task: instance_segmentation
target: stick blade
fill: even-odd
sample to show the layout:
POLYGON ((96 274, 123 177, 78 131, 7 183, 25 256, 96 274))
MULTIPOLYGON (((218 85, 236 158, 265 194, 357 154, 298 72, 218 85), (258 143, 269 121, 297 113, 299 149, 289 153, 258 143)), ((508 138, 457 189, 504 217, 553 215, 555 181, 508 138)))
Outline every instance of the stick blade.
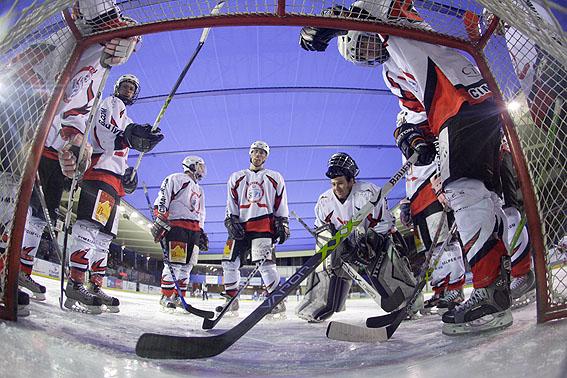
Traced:
POLYGON ((136 354, 140 357, 154 359, 192 359, 213 357, 224 351, 229 345, 225 345, 222 335, 218 335, 205 337, 194 337, 174 336, 149 333, 144 333, 138 340, 136 346, 136 354))
POLYGON ((366 342, 370 343, 383 342, 389 339, 387 332, 385 328, 369 328, 335 321, 331 321, 328 326, 326 334, 329 339, 352 342, 366 342))

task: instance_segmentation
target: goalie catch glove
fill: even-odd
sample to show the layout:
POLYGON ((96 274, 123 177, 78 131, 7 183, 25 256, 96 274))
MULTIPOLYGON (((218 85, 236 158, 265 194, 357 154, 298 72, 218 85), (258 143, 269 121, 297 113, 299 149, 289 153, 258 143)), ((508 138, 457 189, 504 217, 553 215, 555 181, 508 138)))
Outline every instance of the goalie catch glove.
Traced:
MULTIPOLYGON (((314 27, 306 26, 301 29, 300 36, 300 45, 304 50, 311 51, 325 51, 328 46, 330 41, 337 36, 347 34, 348 31, 342 30, 314 27)), ((349 11, 347 8, 338 5, 324 10, 321 15, 326 16, 336 16, 347 15, 349 11)))
POLYGON ((153 131, 151 124, 140 124, 132 123, 127 125, 123 133, 123 137, 128 146, 129 147, 144 153, 151 151, 164 137, 159 128, 153 131))
POLYGON ((230 215, 225 219, 224 224, 227 229, 230 239, 237 240, 243 240, 245 236, 245 231, 242 225, 239 221, 239 217, 235 215, 230 215))
POLYGON ((137 171, 131 181, 131 178, 133 170, 133 167, 128 167, 125 171, 125 173, 123 174, 121 179, 123 187, 125 193, 129 194, 133 193, 136 189, 138 184, 138 178, 137 171))
POLYGON ((394 135, 397 145, 405 157, 409 159, 413 155, 414 151, 418 153, 419 156, 415 166, 424 166, 432 163, 437 153, 434 143, 426 140, 423 133, 417 125, 407 123, 395 128, 394 135))
POLYGON ((274 217, 274 224, 275 232, 274 236, 273 241, 279 240, 277 244, 283 244, 290 236, 289 222, 288 218, 284 217, 274 217))
POLYGON ((159 243, 166 235, 171 229, 171 227, 167 219, 166 215, 161 213, 157 213, 157 215, 155 219, 151 229, 151 233, 154 238, 154 243, 159 243))
POLYGON ((209 240, 207 235, 204 231, 203 229, 199 230, 201 231, 199 238, 198 245, 199 250, 202 251, 208 251, 209 247, 209 240))

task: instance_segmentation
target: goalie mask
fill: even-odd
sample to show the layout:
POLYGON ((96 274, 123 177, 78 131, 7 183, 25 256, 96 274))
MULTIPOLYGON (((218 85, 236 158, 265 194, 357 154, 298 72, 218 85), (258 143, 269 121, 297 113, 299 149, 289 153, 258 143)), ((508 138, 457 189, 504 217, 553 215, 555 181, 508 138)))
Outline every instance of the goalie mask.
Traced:
POLYGON ((132 105, 137 100, 140 90, 140 83, 138 79, 135 75, 130 74, 126 74, 121 76, 116 82, 114 86, 114 96, 117 97, 123 101, 125 105, 132 105), (134 85, 135 89, 132 95, 128 97, 120 92, 120 87, 123 82, 128 82, 134 85))
POLYGON ((194 177, 196 181, 200 181, 205 177, 207 172, 205 162, 201 157, 197 156, 187 156, 182 163, 185 173, 190 172, 194 177))
POLYGON ((347 60, 355 64, 368 67, 382 64, 389 58, 389 54, 386 49, 378 34, 351 30, 345 35, 338 37, 338 48, 341 55, 347 60))
POLYGON ((332 154, 328 162, 328 168, 326 174, 327 177, 331 179, 341 176, 344 176, 350 179, 356 177, 359 173, 359 169, 357 165, 353 159, 347 154, 342 152, 332 154))

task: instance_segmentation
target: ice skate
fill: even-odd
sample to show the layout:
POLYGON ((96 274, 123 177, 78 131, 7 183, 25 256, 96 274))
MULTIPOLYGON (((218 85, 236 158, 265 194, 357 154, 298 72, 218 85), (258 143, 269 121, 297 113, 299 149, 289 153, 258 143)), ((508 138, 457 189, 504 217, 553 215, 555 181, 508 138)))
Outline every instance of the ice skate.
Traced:
POLYGON ((31 292, 31 299, 39 301, 43 301, 47 298, 45 296, 46 290, 45 286, 42 285, 33 280, 31 276, 20 270, 18 278, 18 284, 21 288, 25 288, 31 292))
POLYGON ((412 304, 411 308, 408 309, 407 314, 405 320, 416 320, 422 317, 422 312, 424 309, 424 297, 423 293, 420 293, 413 304, 412 304))
POLYGON ((285 301, 281 301, 277 306, 275 306, 272 310, 266 317, 267 320, 282 320, 287 319, 285 301))
POLYGON ((29 305, 30 301, 30 298, 28 294, 20 290, 18 290, 18 297, 17 312, 17 316, 20 317, 26 317, 30 315, 29 305))
POLYGON ((72 281, 74 280, 69 279, 65 291, 66 299, 63 306, 71 310, 92 314, 101 314, 102 312, 101 306, 103 304, 101 299, 86 289, 83 283, 72 281))
POLYGON ((161 306, 163 311, 166 312, 172 313, 174 312, 176 308, 174 294, 170 297, 167 296, 163 294, 162 295, 159 302, 161 306))
POLYGON ((437 307, 439 315, 442 315, 449 310, 451 310, 464 301, 464 294, 463 289, 458 289, 454 290, 447 290, 444 295, 439 301, 437 307))
POLYGON ((442 298, 444 292, 442 291, 440 292, 435 292, 432 297, 427 300, 424 301, 424 305, 422 310, 420 311, 422 315, 428 315, 432 314, 437 313, 437 306, 442 298))
POLYGON ((535 279, 534 273, 530 270, 527 274, 519 277, 513 277, 510 285, 512 300, 512 309, 515 309, 523 307, 533 302, 536 296, 535 279))
POLYGON ((456 307, 452 310, 447 311, 442 317, 443 325, 442 333, 446 335, 454 335, 474 333, 501 329, 510 326, 513 322, 511 310, 511 298, 508 278, 502 273, 491 285, 486 288, 474 289, 469 299, 456 307))
POLYGON ((90 289, 89 291, 101 300, 103 305, 105 306, 107 312, 113 313, 117 313, 120 311, 119 308, 120 303, 118 298, 110 296, 101 289, 100 286, 91 283, 90 289))
POLYGON ((225 299, 225 303, 221 306, 217 306, 215 310, 217 312, 221 312, 226 306, 230 306, 230 307, 227 312, 226 311, 225 317, 238 317, 239 315, 238 311, 239 309, 239 299, 237 298, 232 299, 236 294, 229 293, 225 292, 221 293, 221 295, 225 299))

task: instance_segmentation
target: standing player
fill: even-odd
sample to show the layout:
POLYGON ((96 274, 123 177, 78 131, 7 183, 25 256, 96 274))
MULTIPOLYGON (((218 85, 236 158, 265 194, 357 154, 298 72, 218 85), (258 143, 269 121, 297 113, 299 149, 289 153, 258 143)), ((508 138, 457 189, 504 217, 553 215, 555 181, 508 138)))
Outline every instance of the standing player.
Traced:
MULTIPOLYGON (((446 203, 441 188, 439 196, 432 184, 437 171, 437 162, 426 165, 413 165, 406 175, 406 200, 400 204, 400 219, 407 228, 413 224, 415 237, 422 241, 422 248, 414 256, 410 256, 413 265, 419 268, 425 259, 425 252, 430 249, 435 235, 444 214, 445 203, 440 202, 438 196, 446 203)), ((442 252, 438 249, 448 236, 449 229, 454 220, 453 212, 447 212, 447 220, 442 228, 436 248, 433 254, 433 260, 441 253, 440 259, 431 276, 430 283, 435 294, 424 305, 425 311, 437 306, 440 314, 460 303, 464 300, 463 288, 465 281, 465 270, 461 246, 458 240, 455 236, 442 252)), ((403 111, 398 114, 398 127, 411 121, 427 134, 428 125, 425 112, 418 107, 416 112, 403 111)), ((430 134, 426 139, 435 139, 430 134)))
MULTIPOLYGON (((290 237, 288 214, 287 196, 284 179, 279 172, 264 168, 265 163, 269 155, 269 145, 262 141, 255 141, 249 148, 250 164, 249 168, 235 172, 231 175, 227 184, 228 193, 225 224, 228 232, 228 238, 222 262, 225 291, 224 295, 227 302, 237 295, 240 283, 240 266, 247 258, 250 250, 252 263, 259 263, 262 259, 266 259, 259 269, 267 293, 273 292, 279 284, 280 275, 276 268, 275 242, 282 244, 290 237)), ((285 303, 282 301, 272 310, 272 314, 286 313, 285 303)), ((230 311, 239 310, 238 298, 232 302, 230 311)))
MULTIPOLYGON (((39 174, 51 222, 55 225, 63 191, 66 184, 66 177, 72 177, 75 173, 75 159, 70 150, 72 146, 80 146, 82 142, 87 120, 94 100, 94 96, 100 85, 104 71, 110 67, 125 63, 137 45, 138 37, 125 38, 116 38, 102 44, 95 44, 87 48, 81 57, 74 74, 65 91, 65 95, 60 104, 46 140, 39 166, 39 174)), ((19 285, 31 291, 34 299, 45 300, 45 287, 31 279, 34 260, 42 235, 47 224, 41 205, 38 193, 34 190, 30 203, 21 250, 19 285)), ((120 9, 114 5, 114 1, 82 0, 75 4, 74 14, 77 25, 83 32, 96 32, 133 24, 132 20, 121 16, 120 9)), ((57 66, 56 60, 61 55, 56 43, 67 40, 71 42, 74 38, 68 29, 64 29, 36 47, 26 53, 34 57, 39 49, 44 52, 41 61, 23 73, 23 77, 29 77, 33 72, 35 79, 45 84, 52 79, 49 69, 53 66, 57 66)), ((91 149, 89 145, 78 168, 78 173, 83 174, 89 164, 91 149)), ((19 57, 18 63, 24 67, 23 58, 19 57)))
MULTIPOLYGON (((190 273, 193 267, 197 263, 200 250, 208 251, 208 238, 204 231, 205 213, 205 198, 203 189, 198 184, 206 175, 206 168, 204 160, 197 156, 187 156, 182 163, 184 173, 175 173, 166 177, 162 183, 157 197, 154 203, 155 220, 152 229, 152 234, 155 242, 159 242, 164 238, 169 257, 169 261, 176 277, 183 297, 185 297, 189 283, 190 273)), ((176 288, 169 267, 164 265, 161 281, 161 296, 160 303, 163 307, 174 308, 180 305, 180 300, 177 296, 176 288)))
MULTIPOLYGON (((473 275, 474 291, 469 299, 443 315, 443 332, 447 334, 471 333, 506 327, 513 324, 509 283, 509 259, 502 237, 502 221, 495 188, 501 129, 500 112, 492 98, 492 93, 477 68, 459 52, 449 48, 394 36, 352 31, 304 27, 301 32, 300 44, 305 50, 324 51, 333 37, 341 34, 338 45, 341 55, 350 62, 366 66, 382 65, 384 82, 399 99, 401 110, 413 110, 418 104, 425 110, 431 133, 439 140, 440 154, 440 176, 449 207, 454 211, 455 219, 473 275)), ((359 0, 348 9, 338 6, 326 10, 327 14, 353 18, 391 20, 429 28, 411 7, 400 9, 395 2, 388 0, 375 1, 359 0)), ((430 164, 435 156, 435 145, 425 139, 417 124, 408 122, 395 130, 396 142, 406 157, 415 152, 419 155, 418 163, 425 165, 430 164)))
MULTIPOLYGON (((414 290, 416 282, 405 259, 400 258, 393 249, 390 257, 388 249, 392 242, 389 235, 394 226, 394 219, 388 209, 386 202, 382 199, 364 221, 362 232, 355 231, 352 236, 340 245, 339 250, 321 264, 321 269, 313 273, 308 280, 307 291, 303 300, 298 306, 296 311, 298 316, 311 322, 319 322, 327 319, 335 313, 343 310, 352 281, 342 266, 343 261, 366 269, 370 279, 381 295, 382 307, 387 311, 392 311, 402 305, 406 296, 414 290), (405 296, 395 299, 392 295, 399 286, 405 296), (400 280, 391 279, 394 276, 401 278, 400 280)), ((331 188, 320 195, 315 207, 315 220, 316 232, 323 238, 326 231, 328 237, 350 220, 356 212, 381 190, 375 184, 358 181, 354 178, 360 173, 357 164, 348 154, 340 152, 332 155, 329 160, 326 175, 330 180, 331 188)))
POLYGON ((126 106, 134 103, 138 96, 140 89, 139 80, 133 75, 127 74, 120 77, 116 82, 113 95, 106 98, 97 110, 93 135, 93 151, 92 164, 83 176, 77 214, 77 220, 72 229, 72 237, 71 252, 69 257, 70 275, 65 291, 66 295, 65 308, 85 310, 92 313, 100 313, 102 303, 111 312, 118 312, 119 300, 104 293, 101 289, 103 278, 106 272, 109 246, 117 232, 119 217, 119 206, 121 197, 134 191, 137 185, 137 176, 130 180, 133 168, 127 168, 127 160, 130 147, 144 153, 151 150, 164 138, 159 129, 152 133, 150 124, 143 125, 132 123, 126 112, 126 106), (84 287, 85 273, 88 269, 90 273, 91 291, 84 287))

